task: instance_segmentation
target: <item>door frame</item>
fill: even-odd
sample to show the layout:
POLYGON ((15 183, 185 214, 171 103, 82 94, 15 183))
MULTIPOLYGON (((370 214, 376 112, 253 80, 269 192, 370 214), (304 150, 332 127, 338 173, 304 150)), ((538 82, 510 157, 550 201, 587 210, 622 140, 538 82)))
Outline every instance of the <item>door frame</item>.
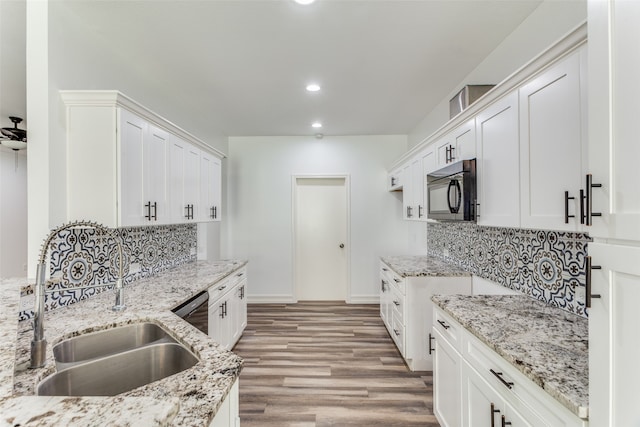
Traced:
POLYGON ((291 205, 291 229, 292 261, 291 282, 292 288, 291 292, 294 302, 298 302, 296 278, 297 269, 296 242, 296 234, 297 202, 298 198, 297 193, 297 179, 344 179, 346 203, 346 239, 345 243, 346 247, 346 283, 347 287, 346 292, 346 303, 351 303, 351 240, 350 232, 351 230, 350 224, 351 214, 350 202, 351 198, 350 189, 350 174, 292 174, 291 195, 292 204, 291 205))

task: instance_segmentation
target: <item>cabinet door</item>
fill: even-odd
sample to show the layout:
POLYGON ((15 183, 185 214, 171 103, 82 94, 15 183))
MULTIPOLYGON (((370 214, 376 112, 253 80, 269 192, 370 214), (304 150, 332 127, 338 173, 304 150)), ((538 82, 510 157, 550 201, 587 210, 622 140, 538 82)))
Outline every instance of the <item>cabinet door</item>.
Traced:
POLYGON ((422 155, 418 155, 412 162, 411 168, 412 180, 412 203, 414 210, 412 219, 417 220, 426 220, 426 212, 424 202, 424 189, 426 185, 426 179, 423 173, 422 155))
POLYGON ((185 176, 184 171, 187 148, 185 142, 176 138, 172 138, 170 145, 170 155, 168 160, 170 181, 169 190, 169 214, 172 223, 182 223, 186 221, 186 214, 184 194, 184 190, 185 176))
POLYGON ((169 134, 160 129, 150 125, 144 143, 144 195, 143 199, 144 209, 144 223, 163 224, 170 222, 167 210, 167 153, 170 146, 169 134))
POLYGON ((216 157, 212 157, 212 173, 211 182, 212 186, 211 195, 211 203, 214 208, 214 216, 213 221, 221 221, 222 217, 222 170, 221 159, 216 157))
POLYGON ((637 307, 640 296, 640 247, 597 243, 589 243, 588 249, 593 265, 602 268, 592 270, 591 308, 589 310, 589 357, 590 361, 589 378, 589 424, 595 426, 625 426, 638 425, 640 421, 640 407, 637 400, 640 395, 640 371, 637 367, 640 356, 640 342, 638 338, 638 325, 640 325, 640 311, 637 307), (598 294, 600 298, 592 298, 598 294))
POLYGON ((412 172, 411 163, 407 163, 403 168, 402 172, 403 180, 403 219, 410 220, 414 218, 413 195, 413 187, 412 172))
POLYGON ((588 60, 589 74, 589 172, 593 177, 593 182, 602 186, 585 189, 592 194, 593 212, 601 213, 601 217, 593 217, 588 232, 593 237, 640 241, 640 192, 637 187, 640 182, 640 168, 637 163, 640 158, 640 144, 638 140, 638 101, 640 94, 640 51, 636 43, 640 38, 640 1, 602 1, 589 3, 589 56, 588 60))
POLYGON ((137 116, 123 109, 118 109, 120 116, 119 124, 120 148, 120 174, 119 197, 120 205, 118 226, 136 226, 144 223, 144 181, 143 177, 144 165, 143 158, 145 138, 147 131, 147 123, 137 116))
POLYGON ((184 197, 185 207, 190 206, 189 219, 188 217, 186 222, 195 221, 201 208, 199 201, 200 195, 200 150, 190 144, 186 144, 186 153, 184 171, 185 176, 184 181, 184 197))
POLYGON ((213 161, 213 157, 202 151, 200 158, 200 170, 199 185, 200 191, 199 204, 199 208, 197 217, 200 222, 206 222, 213 221, 215 216, 213 189, 214 185, 214 179, 213 175, 214 171, 213 161))
POLYGON ((434 329, 432 333, 435 338, 435 351, 433 354, 433 410, 441 426, 446 427, 455 427, 461 425, 461 417, 462 411, 461 402, 462 398, 461 389, 461 370, 462 360, 460 355, 447 341, 439 332, 434 329))
POLYGON ((586 72, 586 50, 580 49, 520 88, 520 152, 521 226, 525 228, 539 228, 557 230, 576 231, 581 229, 580 190, 584 188, 586 157, 586 86, 581 84, 582 74, 586 72))
POLYGON ((479 200, 477 223, 481 225, 518 227, 520 223, 519 214, 520 203, 519 198, 519 155, 518 132, 518 92, 509 95, 490 106, 476 117, 477 159, 478 194, 479 200))
POLYGON ((455 129, 452 133, 452 138, 455 149, 453 155, 454 160, 464 160, 476 158, 476 136, 475 119, 472 119, 455 129))
POLYGON ((501 416, 505 415, 504 410, 504 403, 502 398, 496 390, 492 387, 472 368, 465 362, 462 363, 462 407, 464 408, 463 415, 463 425, 471 427, 492 427, 501 425, 501 416))

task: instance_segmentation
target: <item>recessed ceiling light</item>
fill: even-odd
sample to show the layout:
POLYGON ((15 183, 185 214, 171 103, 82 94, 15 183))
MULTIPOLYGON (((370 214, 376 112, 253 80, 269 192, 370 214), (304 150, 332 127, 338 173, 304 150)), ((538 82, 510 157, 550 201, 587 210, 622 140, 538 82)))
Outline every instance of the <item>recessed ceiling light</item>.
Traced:
POLYGON ((310 92, 316 92, 320 90, 321 89, 319 85, 314 83, 310 84, 309 83, 306 87, 306 90, 310 92))
POLYGON ((297 3, 303 5, 308 5, 314 2, 316 0, 293 0, 297 3))
POLYGON ((323 125, 319 122, 314 122, 312 125, 313 128, 321 128, 322 126, 323 125))

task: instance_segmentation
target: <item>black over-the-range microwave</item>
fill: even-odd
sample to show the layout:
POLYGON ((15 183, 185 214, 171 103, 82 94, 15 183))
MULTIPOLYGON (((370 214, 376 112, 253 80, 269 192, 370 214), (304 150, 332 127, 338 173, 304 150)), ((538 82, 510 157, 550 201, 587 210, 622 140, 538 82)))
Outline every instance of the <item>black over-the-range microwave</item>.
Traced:
POLYGON ((476 187, 476 159, 457 161, 456 162, 427 175, 427 185, 428 205, 427 218, 442 221, 476 221, 477 188, 476 187))

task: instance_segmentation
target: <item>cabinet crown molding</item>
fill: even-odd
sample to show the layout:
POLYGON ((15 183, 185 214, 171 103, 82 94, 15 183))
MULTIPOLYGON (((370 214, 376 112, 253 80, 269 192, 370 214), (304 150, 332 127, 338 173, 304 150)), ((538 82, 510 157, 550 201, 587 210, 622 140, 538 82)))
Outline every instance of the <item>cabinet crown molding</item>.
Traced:
POLYGON ((67 108, 72 107, 85 106, 102 107, 121 107, 135 114, 168 132, 196 146, 201 149, 210 153, 221 159, 228 157, 224 153, 212 147, 197 137, 163 117, 144 106, 117 90, 61 90, 60 95, 63 102, 67 108))
POLYGON ((504 97, 536 75, 587 42, 587 23, 583 22, 569 32, 555 43, 525 64, 503 80, 474 103, 410 149, 387 169, 393 171, 400 168, 427 147, 457 127, 472 119, 485 108, 504 97))

